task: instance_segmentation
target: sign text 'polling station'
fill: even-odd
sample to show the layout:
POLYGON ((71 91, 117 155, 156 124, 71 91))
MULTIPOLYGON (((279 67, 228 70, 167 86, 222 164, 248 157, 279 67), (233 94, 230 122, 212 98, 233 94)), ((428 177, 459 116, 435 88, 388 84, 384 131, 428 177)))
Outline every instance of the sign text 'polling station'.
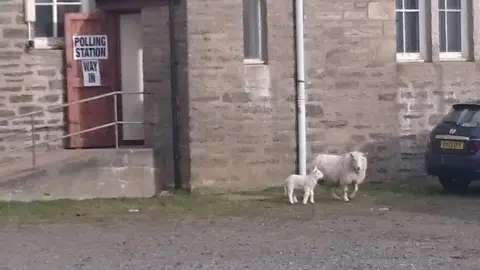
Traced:
POLYGON ((108 40, 106 35, 73 35, 73 52, 74 60, 80 60, 103 59, 108 59, 108 40))

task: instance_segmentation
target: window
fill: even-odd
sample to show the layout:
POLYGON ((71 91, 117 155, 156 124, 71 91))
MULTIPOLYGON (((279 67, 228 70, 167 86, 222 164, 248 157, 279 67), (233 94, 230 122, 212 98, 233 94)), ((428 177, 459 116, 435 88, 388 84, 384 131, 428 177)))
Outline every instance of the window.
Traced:
POLYGON ((440 58, 441 60, 458 59, 468 59, 469 39, 469 28, 470 23, 468 19, 469 4, 467 0, 439 0, 439 28, 440 58))
POLYGON ((459 126, 472 127, 477 127, 480 122, 480 107, 477 105, 455 105, 445 117, 442 122, 447 123, 455 124, 459 126))
POLYGON ((64 17, 66 13, 80 12, 82 0, 36 0, 36 21, 34 26, 35 34, 35 44, 42 46, 51 46, 52 40, 50 39, 60 38, 64 38, 64 17))
POLYGON ((259 64, 266 63, 267 54, 266 53, 267 44, 266 9, 266 0, 243 0, 243 17, 244 39, 244 53, 245 63, 254 64, 259 64))
POLYGON ((426 36, 426 20, 425 16, 427 7, 424 0, 396 0, 396 22, 397 44, 397 60, 425 60, 426 56, 426 47, 427 41, 426 36))

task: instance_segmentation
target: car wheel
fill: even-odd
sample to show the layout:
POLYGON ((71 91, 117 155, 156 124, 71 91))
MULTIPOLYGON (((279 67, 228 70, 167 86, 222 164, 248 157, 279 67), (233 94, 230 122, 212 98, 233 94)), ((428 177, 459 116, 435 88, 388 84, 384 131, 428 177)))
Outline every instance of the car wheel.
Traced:
POLYGON ((439 181, 446 191, 452 191, 456 192, 461 191, 466 191, 471 181, 467 179, 448 177, 442 176, 444 177, 439 177, 439 181))

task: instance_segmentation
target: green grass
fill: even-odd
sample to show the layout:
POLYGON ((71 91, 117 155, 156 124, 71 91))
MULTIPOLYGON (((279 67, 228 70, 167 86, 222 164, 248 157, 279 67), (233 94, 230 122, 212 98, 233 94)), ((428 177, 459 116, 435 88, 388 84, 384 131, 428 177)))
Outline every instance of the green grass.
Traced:
MULTIPOLYGON (((205 217, 220 216, 271 216, 287 218, 307 218, 312 215, 312 211, 326 215, 342 209, 352 207, 356 205, 390 205, 410 203, 417 201, 426 201, 442 191, 438 186, 426 185, 420 181, 414 180, 400 183, 365 184, 361 186, 354 204, 348 204, 338 201, 333 201, 323 188, 316 188, 316 206, 289 205, 281 187, 271 188, 253 192, 239 192, 224 194, 201 194, 181 192, 169 195, 140 199, 106 199, 84 200, 80 201, 70 200, 23 202, 0 202, 0 226, 15 224, 35 224, 44 223, 85 222, 93 224, 109 224, 113 221, 135 219, 151 220, 162 219, 176 219, 185 220, 205 217)), ((296 196, 301 197, 300 191, 296 196)))

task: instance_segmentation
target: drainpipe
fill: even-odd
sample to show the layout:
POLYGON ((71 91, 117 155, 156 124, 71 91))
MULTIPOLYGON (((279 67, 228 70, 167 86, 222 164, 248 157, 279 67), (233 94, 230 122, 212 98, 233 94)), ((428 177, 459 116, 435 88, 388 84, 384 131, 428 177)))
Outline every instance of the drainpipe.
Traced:
POLYGON ((95 0, 81 0, 81 12, 94 12, 96 9, 96 4, 95 0))
POLYGON ((179 128, 177 124, 178 120, 178 94, 176 90, 174 90, 178 88, 178 71, 177 67, 178 65, 177 52, 176 29, 175 12, 178 5, 176 0, 168 0, 169 14, 169 25, 170 29, 169 33, 170 51, 171 91, 172 123, 173 143, 172 148, 174 160, 174 185, 175 189, 179 189, 183 187, 183 182, 182 184, 183 177, 182 172, 180 166, 180 156, 181 158, 180 149, 179 132, 179 128))
POLYGON ((296 48, 296 67, 297 101, 297 118, 298 123, 297 127, 298 141, 298 162, 299 174, 306 175, 306 120, 305 87, 305 73, 304 40, 304 14, 303 7, 304 3, 303 0, 295 0, 295 26, 296 48))

